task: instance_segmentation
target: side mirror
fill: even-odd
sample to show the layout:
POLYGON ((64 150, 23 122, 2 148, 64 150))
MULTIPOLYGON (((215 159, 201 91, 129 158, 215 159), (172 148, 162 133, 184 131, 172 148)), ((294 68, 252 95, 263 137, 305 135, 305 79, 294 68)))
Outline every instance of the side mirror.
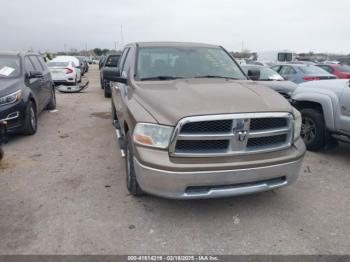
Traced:
POLYGON ((29 79, 31 79, 42 78, 43 76, 43 74, 39 71, 30 71, 28 75, 29 79))
POLYGON ((260 70, 256 69, 249 69, 248 72, 248 76, 251 80, 256 81, 260 79, 260 70))
POLYGON ((127 79, 121 76, 120 72, 118 68, 114 69, 104 67, 102 70, 104 80, 115 82, 123 83, 125 84, 127 83, 127 79))

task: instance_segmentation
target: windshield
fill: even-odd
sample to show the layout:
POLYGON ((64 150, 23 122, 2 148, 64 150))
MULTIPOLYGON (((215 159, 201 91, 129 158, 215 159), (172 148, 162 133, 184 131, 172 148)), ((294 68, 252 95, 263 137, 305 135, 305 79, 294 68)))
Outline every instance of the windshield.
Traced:
POLYGON ((50 62, 47 63, 48 67, 65 67, 69 66, 69 62, 52 62, 54 61, 50 62))
POLYGON ((248 75, 248 70, 251 69, 258 70, 260 71, 260 75, 259 80, 262 81, 274 80, 278 81, 280 80, 284 80, 283 77, 278 74, 278 73, 271 69, 266 67, 255 67, 249 66, 245 67, 243 66, 242 68, 247 75, 248 75))
POLYGON ((0 78, 12 78, 19 77, 20 75, 21 70, 20 69, 20 61, 19 57, 15 56, 0 56, 0 78))
POLYGON ((308 74, 329 74, 328 72, 321 68, 316 66, 309 65, 307 66, 300 66, 299 68, 303 73, 308 74))
POLYGON ((246 78, 240 69, 230 56, 221 48, 195 47, 144 47, 139 49, 138 56, 136 78, 140 80, 156 78, 161 76, 171 78, 184 78, 207 77, 219 77, 241 79, 246 79, 246 78))
POLYGON ((350 66, 345 65, 343 66, 336 66, 336 69, 341 72, 348 73, 350 72, 350 66))

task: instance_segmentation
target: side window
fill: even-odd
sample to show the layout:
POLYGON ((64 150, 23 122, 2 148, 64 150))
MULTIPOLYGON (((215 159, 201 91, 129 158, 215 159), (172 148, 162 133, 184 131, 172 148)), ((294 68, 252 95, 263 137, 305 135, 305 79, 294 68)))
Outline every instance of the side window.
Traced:
POLYGON ((43 70, 42 66, 36 56, 30 56, 29 58, 34 66, 35 70, 41 72, 43 72, 43 70))
POLYGON ((280 74, 284 74, 284 75, 288 74, 288 67, 286 66, 282 66, 279 72, 280 74))
POLYGON ((42 56, 37 56, 37 60, 38 59, 43 70, 43 71, 47 71, 47 69, 48 69, 44 59, 42 56))
POLYGON ((293 67, 289 67, 289 74, 296 74, 297 73, 295 69, 293 67))
POLYGON ((119 66, 118 66, 121 73, 123 70, 123 69, 126 57, 130 48, 125 48, 119 61, 119 66))
POLYGON ((24 62, 25 69, 26 73, 28 73, 32 71, 35 71, 34 66, 30 59, 28 58, 30 57, 25 57, 24 62))
POLYGON ((283 66, 281 70, 280 69, 280 74, 286 75, 295 74, 296 74, 296 73, 295 69, 289 66, 283 66))
POLYGON ((334 72, 333 71, 331 67, 327 66, 320 66, 321 68, 330 73, 334 72))

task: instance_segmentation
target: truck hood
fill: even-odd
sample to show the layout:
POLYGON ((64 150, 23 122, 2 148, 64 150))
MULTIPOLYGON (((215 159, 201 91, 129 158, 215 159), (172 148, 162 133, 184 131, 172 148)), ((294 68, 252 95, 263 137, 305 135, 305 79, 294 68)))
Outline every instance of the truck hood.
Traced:
POLYGON ((182 79, 169 81, 154 81, 134 82, 135 86, 134 94, 137 101, 156 119, 159 124, 170 125, 174 126, 181 119, 185 117, 192 116, 218 114, 264 112, 291 112, 292 109, 289 103, 280 95, 276 92, 268 88, 246 80, 242 81, 221 79, 195 79, 183 80, 182 79))

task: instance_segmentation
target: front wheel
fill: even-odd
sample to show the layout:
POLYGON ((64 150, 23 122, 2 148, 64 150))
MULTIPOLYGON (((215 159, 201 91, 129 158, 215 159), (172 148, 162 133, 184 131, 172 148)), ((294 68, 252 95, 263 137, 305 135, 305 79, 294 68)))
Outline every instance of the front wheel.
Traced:
POLYGON ((33 135, 36 133, 37 129, 37 114, 35 104, 31 101, 30 100, 26 108, 24 122, 24 128, 23 133, 26 135, 33 135))
POLYGON ((323 114, 315 109, 309 108, 307 109, 303 109, 300 111, 302 115, 302 120, 301 135, 308 149, 312 151, 316 151, 322 149, 325 145, 325 126, 323 114))
POLYGON ((136 176, 134 165, 134 156, 132 143, 130 134, 128 133, 126 136, 126 155, 125 159, 126 161, 126 178, 127 188, 130 194, 135 196, 139 196, 144 194, 137 181, 136 176))

